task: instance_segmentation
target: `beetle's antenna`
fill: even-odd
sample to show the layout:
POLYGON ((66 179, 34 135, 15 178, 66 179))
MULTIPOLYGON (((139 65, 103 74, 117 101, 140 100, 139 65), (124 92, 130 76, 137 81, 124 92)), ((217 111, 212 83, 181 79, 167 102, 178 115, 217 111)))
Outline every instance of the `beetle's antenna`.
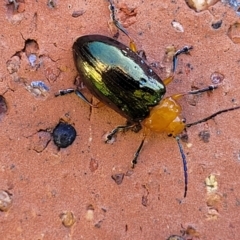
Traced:
MULTIPOLYGON (((193 95, 209 91, 212 91, 218 88, 218 86, 216 85, 208 85, 210 86, 201 89, 190 91, 184 93, 176 94, 172 96, 170 96, 176 100, 181 97, 187 95, 191 94, 192 95, 193 95)), ((166 80, 168 80, 167 78, 166 80)))
POLYGON ((188 128, 192 126, 196 125, 200 123, 205 122, 211 119, 220 114, 231 111, 235 110, 240 109, 240 106, 235 106, 237 107, 234 107, 226 109, 221 110, 207 117, 202 119, 195 122, 186 124, 185 126, 188 128))
POLYGON ((190 91, 185 94, 192 94, 192 95, 201 93, 214 90, 218 88, 218 86, 216 85, 208 85, 210 86, 201 89, 190 91))
POLYGON ((187 162, 186 157, 183 150, 182 146, 180 142, 180 138, 178 137, 176 137, 176 138, 178 145, 181 155, 183 164, 184 172, 185 185, 184 198, 185 198, 187 194, 188 180, 188 175, 187 170, 188 172, 187 166, 187 162))

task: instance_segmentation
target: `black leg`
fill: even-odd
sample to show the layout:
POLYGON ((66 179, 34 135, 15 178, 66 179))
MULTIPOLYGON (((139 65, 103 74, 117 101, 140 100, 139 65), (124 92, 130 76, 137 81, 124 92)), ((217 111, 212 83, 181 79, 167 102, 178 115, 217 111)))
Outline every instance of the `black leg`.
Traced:
POLYGON ((178 137, 176 137, 176 138, 178 145, 181 155, 183 164, 184 174, 185 183, 184 198, 185 198, 187 194, 188 180, 188 173, 186 156, 185 156, 182 146, 180 142, 180 138, 178 137))
POLYGON ((134 153, 134 157, 132 161, 132 168, 134 168, 137 163, 137 160, 141 150, 143 146, 145 139, 145 135, 141 142, 135 154, 134 153))
POLYGON ((63 90, 59 90, 59 93, 55 94, 55 97, 61 96, 75 92, 75 89, 67 89, 63 90))
POLYGON ((72 89, 68 89, 64 90, 60 90, 59 93, 55 94, 56 97, 61 96, 68 94, 73 93, 73 92, 86 103, 92 107, 98 108, 96 107, 98 107, 97 105, 93 105, 84 95, 83 93, 78 90, 72 89))
POLYGON ((116 134, 121 131, 132 129, 133 129, 134 132, 134 130, 139 123, 129 124, 127 122, 127 125, 118 126, 111 131, 107 136, 105 142, 105 143, 109 143, 116 134))
POLYGON ((192 46, 186 46, 181 49, 175 52, 177 53, 174 54, 173 61, 173 73, 175 72, 177 65, 178 56, 181 54, 186 53, 184 54, 188 54, 193 48, 192 46))
POLYGON ((112 22, 116 27, 116 28, 122 32, 129 38, 130 42, 130 49, 135 52, 137 52, 137 48, 135 43, 133 39, 130 36, 127 31, 120 23, 116 18, 115 13, 115 7, 112 0, 108 0, 109 4, 110 16, 112 22))
POLYGON ((190 47, 186 46, 181 49, 175 52, 175 54, 173 56, 172 64, 173 64, 172 68, 172 72, 170 76, 163 80, 164 84, 166 85, 170 83, 174 78, 174 74, 176 70, 177 66, 178 57, 179 55, 184 53, 186 54, 190 53, 188 52, 194 47, 188 46, 190 47))
POLYGON ((129 36, 128 32, 127 31, 119 22, 116 18, 115 13, 115 7, 112 0, 108 0, 109 4, 110 4, 109 7, 110 13, 110 17, 115 26, 121 31, 128 37, 131 39, 129 36))

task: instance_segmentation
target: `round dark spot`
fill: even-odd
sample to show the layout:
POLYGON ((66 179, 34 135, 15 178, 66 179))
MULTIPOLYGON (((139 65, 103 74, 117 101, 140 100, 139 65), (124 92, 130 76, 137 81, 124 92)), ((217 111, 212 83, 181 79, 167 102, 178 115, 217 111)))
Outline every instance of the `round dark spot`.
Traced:
POLYGON ((222 23, 222 20, 220 20, 214 23, 211 24, 213 25, 211 25, 213 29, 217 29, 221 27, 222 23))
POLYGON ((66 123, 60 122, 55 128, 53 131, 53 139, 56 146, 60 148, 65 148, 72 144, 76 137, 76 131, 72 125, 66 123))

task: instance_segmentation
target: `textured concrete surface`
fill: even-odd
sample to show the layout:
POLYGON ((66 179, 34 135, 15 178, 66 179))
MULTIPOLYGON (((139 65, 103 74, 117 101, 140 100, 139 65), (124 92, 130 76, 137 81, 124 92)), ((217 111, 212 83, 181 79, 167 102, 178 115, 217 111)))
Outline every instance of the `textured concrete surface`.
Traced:
MULTIPOLYGON (((142 138, 141 132, 137 134, 132 132, 120 133, 112 145, 105 144, 102 139, 104 134, 125 121, 121 116, 105 106, 97 109, 92 109, 74 94, 55 98, 57 90, 73 87, 77 72, 74 66, 71 47, 75 39, 80 36, 94 33, 112 36, 108 26, 109 14, 107 1, 101 0, 78 1, 74 0, 66 1, 55 0, 51 1, 18 1, 18 9, 14 10, 14 4, 5 0, 0 3, 0 20, 1 24, 0 37, 0 95, 5 98, 8 108, 0 107, 0 191, 0 205, 4 205, 0 214, 0 225, 1 239, 166 239, 171 235, 181 235, 185 228, 185 239, 239 239, 240 233, 240 110, 224 113, 209 121, 187 129, 188 143, 182 142, 188 163, 188 196, 183 200, 184 182, 182 164, 176 141, 162 134, 152 134, 144 146, 135 169, 131 170, 130 162, 142 138), (58 150, 51 139, 51 131, 61 119, 65 119, 74 126, 78 136, 71 146, 65 149, 58 150), (31 81, 43 81, 50 90, 40 93, 31 87, 31 81), (111 176, 125 174, 122 183, 117 185, 111 176)), ((220 2, 198 13, 188 7, 185 1, 139 1, 119 1, 115 3, 118 9, 134 9, 136 14, 126 11, 119 14, 122 22, 136 42, 139 49, 145 50, 149 62, 158 66, 154 69, 163 79, 166 74, 166 66, 163 60, 166 48, 170 45, 180 48, 185 45, 194 46, 191 55, 181 55, 175 80, 167 86, 167 95, 183 92, 212 84, 211 75, 215 73, 223 74, 224 78, 217 90, 209 94, 202 94, 193 98, 188 96, 181 99, 184 116, 188 123, 206 117, 219 110, 240 105, 239 92, 240 43, 239 18, 232 8, 220 2)), ((121 33, 119 39, 128 46, 128 39, 121 33)), ((84 92, 90 100, 91 94, 84 88, 84 92)))

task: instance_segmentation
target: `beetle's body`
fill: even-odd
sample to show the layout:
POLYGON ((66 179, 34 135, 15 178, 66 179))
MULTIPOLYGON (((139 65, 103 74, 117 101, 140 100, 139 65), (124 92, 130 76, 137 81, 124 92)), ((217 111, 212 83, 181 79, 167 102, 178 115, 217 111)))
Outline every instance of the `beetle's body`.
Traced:
MULTIPOLYGON (((128 120, 128 125, 116 127, 107 137, 106 143, 121 129, 125 129, 132 128, 140 125, 144 127, 144 137, 132 161, 132 167, 136 164, 139 153, 141 150, 146 136, 150 131, 159 132, 165 132, 170 135, 176 137, 182 157, 184 167, 185 183, 185 190, 184 197, 186 196, 187 190, 187 167, 186 158, 179 141, 178 135, 184 130, 185 124, 181 116, 181 107, 176 100, 184 94, 178 94, 162 99, 166 91, 165 85, 172 81, 173 75, 163 81, 158 76, 143 60, 135 51, 134 48, 130 48, 111 38, 100 35, 87 35, 78 38, 73 45, 73 55, 76 67, 83 83, 88 89, 97 99, 117 112, 128 120)), ((174 72, 178 54, 187 53, 192 47, 186 47, 176 52, 173 59, 173 74, 174 72)), ((82 93, 76 90, 76 94, 89 104, 93 106, 84 96, 82 93)), ((60 91, 59 95, 73 92, 73 89, 60 91)), ((207 91, 211 89, 205 89, 202 91, 207 91)), ((131 40, 131 44, 135 43, 131 40)))
POLYGON ((120 114, 131 122, 137 122, 146 118, 150 112, 150 107, 157 105, 163 97, 166 91, 163 82, 158 76, 137 54, 121 43, 111 38, 100 35, 87 35, 77 39, 73 46, 73 53, 76 66, 83 82, 93 95, 102 102, 120 114))
POLYGON ((73 45, 73 53, 75 64, 83 82, 92 94, 100 101, 116 111, 132 123, 137 123, 141 122, 146 129, 157 132, 164 132, 176 136, 184 130, 184 125, 181 116, 181 107, 176 101, 179 95, 162 99, 166 91, 164 83, 152 69, 145 63, 139 55, 121 43, 111 38, 100 35, 87 35, 78 38, 73 45))

